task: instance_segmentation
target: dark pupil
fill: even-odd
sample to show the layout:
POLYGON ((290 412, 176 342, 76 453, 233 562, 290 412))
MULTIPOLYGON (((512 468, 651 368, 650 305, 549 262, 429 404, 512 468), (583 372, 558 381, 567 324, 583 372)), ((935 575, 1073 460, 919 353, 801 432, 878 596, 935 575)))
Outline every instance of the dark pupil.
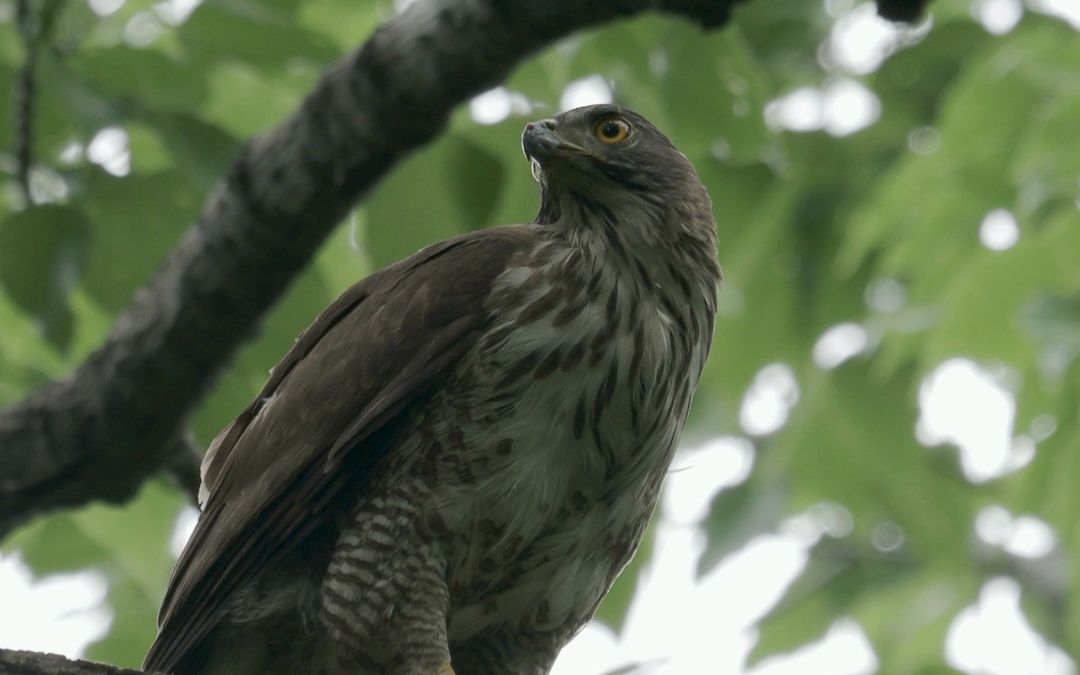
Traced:
POLYGON ((621 127, 615 122, 611 121, 604 124, 602 128, 602 134, 608 138, 613 138, 618 136, 621 131, 621 127))

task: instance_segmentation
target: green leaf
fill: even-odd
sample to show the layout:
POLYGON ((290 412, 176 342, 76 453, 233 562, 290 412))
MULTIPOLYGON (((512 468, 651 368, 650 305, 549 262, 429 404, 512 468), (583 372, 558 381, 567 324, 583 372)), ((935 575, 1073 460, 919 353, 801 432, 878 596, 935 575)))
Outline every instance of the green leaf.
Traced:
POLYGON ((1060 89, 1043 110, 1039 111, 1019 147, 1014 165, 1014 174, 1018 189, 1018 212, 1023 216, 1029 216, 1040 211, 1068 208, 1080 195, 1080 186, 1075 178, 1080 172, 1080 140, 1070 122, 1080 117, 1080 86, 1072 89, 1060 89))
POLYGON ((72 141, 88 142, 99 129, 117 124, 121 118, 124 103, 111 98, 98 90, 96 86, 68 67, 67 62, 49 50, 43 50, 39 56, 37 76, 38 82, 48 82, 48 87, 38 87, 35 103, 35 128, 34 151, 35 157, 54 161, 72 141))
POLYGON ((161 481, 153 481, 143 486, 135 500, 123 507, 93 505, 68 513, 61 513, 38 520, 16 532, 5 544, 6 549, 20 551, 24 561, 38 576, 90 568, 102 571, 109 583, 108 601, 114 612, 114 620, 106 637, 90 647, 87 655, 91 658, 127 666, 137 666, 156 633, 156 612, 174 561, 167 547, 177 513, 183 500, 174 488, 161 481))
POLYGON ((194 221, 202 196, 186 179, 184 174, 173 170, 157 173, 114 177, 92 168, 87 173, 84 184, 85 194, 75 203, 91 222, 91 232, 84 283, 90 294, 109 312, 116 312, 127 304, 136 288, 145 283, 187 226, 194 221))
POLYGON ((774 139, 765 126, 763 113, 766 95, 763 75, 741 33, 737 30, 720 31, 704 40, 689 23, 670 23, 670 33, 662 38, 667 62, 666 71, 659 79, 659 91, 666 103, 672 124, 670 132, 684 149, 713 149, 733 163, 746 163, 764 159, 775 152, 774 139))
POLYGON ((958 578, 937 568, 882 554, 865 545, 826 539, 811 549, 810 561, 802 574, 786 591, 783 599, 761 622, 759 639, 748 658, 748 666, 758 663, 768 656, 790 651, 822 637, 828 625, 839 617, 853 618, 868 635, 878 656, 882 671, 898 675, 913 675, 938 662, 943 649, 944 635, 956 612, 973 599, 979 587, 972 578, 958 578))
POLYGON ((797 406, 789 423, 778 435, 771 451, 785 455, 794 480, 795 506, 805 508, 826 500, 842 505, 854 515, 854 532, 869 531, 882 520, 896 523, 904 533, 911 554, 923 560, 940 559, 963 565, 967 555, 965 540, 975 510, 970 498, 973 488, 937 466, 932 452, 917 443, 914 436, 916 415, 911 370, 883 382, 873 376, 867 363, 855 360, 826 373, 811 373, 801 383, 803 401, 797 406))
POLYGON ((1042 371, 1046 377, 1059 381, 1073 364, 1080 353, 1080 294, 1065 296, 1046 294, 1034 297, 1023 316, 1022 322, 1031 338, 1040 348, 1042 371))
POLYGON ((338 53, 319 35, 305 30, 294 20, 294 7, 234 0, 227 2, 206 3, 200 6, 177 32, 186 49, 205 58, 242 61, 262 67, 278 69, 308 59, 326 66, 338 53))
MULTIPOLYGON (((9 111, 5 116, 8 121, 0 126, 0 147, 11 148, 11 129, 13 125, 10 119, 10 111, 14 110, 12 96, 14 89, 14 69, 0 57, 0 110, 9 111)), ((14 21, 6 24, 0 23, 0 45, 7 41, 11 44, 15 43, 14 32, 12 28, 14 21)))
MULTIPOLYGON (((200 193, 208 192, 216 182, 224 176, 228 168, 239 154, 241 146, 240 139, 196 116, 178 113, 162 113, 154 111, 141 111, 139 119, 152 128, 166 148, 180 176, 190 181, 194 190, 200 193)), ((133 146, 134 161, 137 167, 142 160, 133 146)))
POLYGON ((200 115, 205 121, 241 138, 255 132, 266 130, 284 121, 315 82, 319 72, 313 67, 299 66, 286 72, 269 77, 251 64, 243 62, 226 62, 205 71, 209 89, 205 103, 200 107, 200 115))
POLYGON ((880 121, 872 127, 875 132, 882 130, 891 135, 891 144, 899 142, 902 153, 908 150, 904 142, 908 133, 920 128, 933 125, 942 105, 972 55, 988 49, 993 41, 993 36, 967 16, 962 19, 939 23, 940 17, 935 13, 935 26, 915 48, 903 49, 885 61, 881 68, 870 76, 873 90, 883 101, 880 121))
POLYGON ((66 348, 72 336, 72 318, 68 300, 69 291, 78 281, 84 266, 88 225, 82 213, 69 207, 49 205, 28 209, 0 221, 0 282, 13 301, 39 321, 46 339, 61 348, 66 348))
POLYGON ((740 549, 761 533, 774 531, 787 512, 788 496, 780 484, 764 480, 759 470, 747 481, 731 488, 723 490, 714 498, 708 515, 703 524, 707 537, 705 549, 698 562, 697 573, 702 576, 717 566, 729 555, 740 549))
POLYGON ((365 209, 368 232, 366 239, 367 252, 377 267, 382 267, 408 256, 425 246, 489 224, 503 180, 503 165, 500 159, 466 138, 451 133, 430 147, 408 159, 381 184, 366 202, 365 209))
POLYGON ((1070 208, 1040 230, 1022 228, 1021 241, 1006 251, 997 252, 983 249, 974 252, 964 264, 954 264, 950 278, 938 291, 939 315, 933 330, 924 341, 921 357, 924 370, 951 356, 964 354, 976 359, 1004 361, 1026 369, 1033 357, 1022 321, 1039 290, 1065 290, 1074 280, 1080 280, 1071 251, 1080 248, 1080 232, 1074 212, 1070 208))
POLYGON ((72 67, 101 93, 129 101, 133 105, 163 111, 191 113, 197 111, 208 93, 204 64, 187 62, 178 57, 153 50, 137 49, 124 45, 85 50, 72 67))
POLYGON ((308 0, 297 5, 297 18, 301 25, 332 40, 339 50, 346 52, 355 48, 359 39, 370 34, 384 17, 379 4, 374 2, 360 3, 349 0, 308 0))

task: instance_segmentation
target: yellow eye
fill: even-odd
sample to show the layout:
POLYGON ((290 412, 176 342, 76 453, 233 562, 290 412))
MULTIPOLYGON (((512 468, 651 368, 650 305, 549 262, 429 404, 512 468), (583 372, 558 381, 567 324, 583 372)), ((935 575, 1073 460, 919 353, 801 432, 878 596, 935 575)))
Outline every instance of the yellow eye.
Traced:
POLYGON ((618 143, 629 137, 631 133, 631 127, 624 119, 617 117, 610 117, 600 121, 595 127, 594 132, 595 136, 601 141, 608 144, 618 143))

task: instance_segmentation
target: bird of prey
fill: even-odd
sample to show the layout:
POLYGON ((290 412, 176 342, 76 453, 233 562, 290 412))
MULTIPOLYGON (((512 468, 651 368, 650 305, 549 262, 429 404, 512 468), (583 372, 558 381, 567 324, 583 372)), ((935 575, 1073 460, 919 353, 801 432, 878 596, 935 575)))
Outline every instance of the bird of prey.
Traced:
POLYGON ((214 440, 204 461, 200 520, 174 571, 159 617, 160 632, 146 659, 146 669, 179 674, 467 675, 548 673, 561 647, 585 624, 634 552, 656 501, 709 350, 719 278, 711 202, 691 163, 646 119, 617 105, 583 107, 526 126, 521 141, 542 195, 534 223, 478 231, 431 246, 358 282, 321 313, 275 368, 260 395, 214 440))

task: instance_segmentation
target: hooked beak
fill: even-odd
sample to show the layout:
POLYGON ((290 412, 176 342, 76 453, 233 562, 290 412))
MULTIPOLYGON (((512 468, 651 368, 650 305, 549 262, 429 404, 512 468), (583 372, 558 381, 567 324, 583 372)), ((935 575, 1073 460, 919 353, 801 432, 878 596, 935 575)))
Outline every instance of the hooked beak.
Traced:
POLYGON ((597 158, 597 155, 577 145, 568 142, 559 137, 554 131, 556 123, 552 118, 535 122, 531 122, 526 125, 522 137, 522 149, 527 158, 535 164, 542 164, 551 157, 574 155, 597 158))

